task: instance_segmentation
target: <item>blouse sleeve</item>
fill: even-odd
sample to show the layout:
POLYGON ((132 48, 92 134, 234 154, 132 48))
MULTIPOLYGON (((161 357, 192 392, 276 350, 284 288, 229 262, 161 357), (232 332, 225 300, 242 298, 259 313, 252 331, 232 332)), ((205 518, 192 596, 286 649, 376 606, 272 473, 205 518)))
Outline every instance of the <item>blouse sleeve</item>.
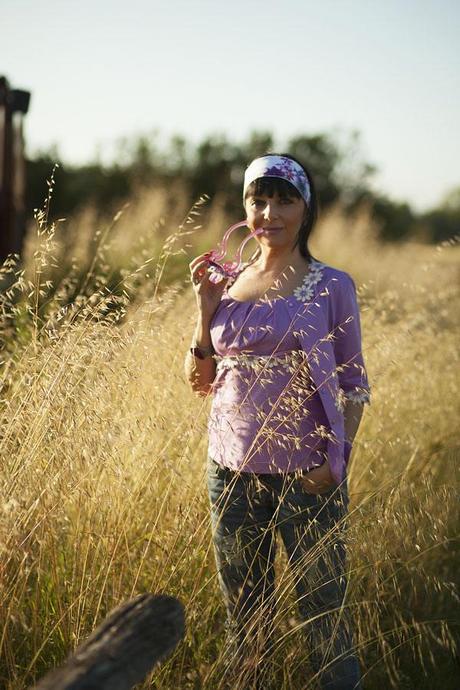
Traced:
POLYGON ((346 273, 346 278, 336 284, 336 292, 335 309, 333 314, 332 339, 337 367, 336 371, 339 383, 341 397, 355 402, 370 403, 370 390, 362 352, 360 318, 355 285, 351 277, 346 273))

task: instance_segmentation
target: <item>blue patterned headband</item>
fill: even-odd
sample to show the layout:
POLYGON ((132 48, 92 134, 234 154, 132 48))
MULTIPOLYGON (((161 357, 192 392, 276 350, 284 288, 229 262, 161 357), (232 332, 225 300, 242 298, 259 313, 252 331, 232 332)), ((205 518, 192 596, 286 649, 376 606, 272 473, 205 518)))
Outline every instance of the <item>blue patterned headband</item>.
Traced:
POLYGON ((306 174, 300 165, 292 159, 276 155, 267 155, 256 159, 249 165, 245 172, 244 178, 243 199, 249 185, 254 181, 262 177, 275 177, 287 180, 298 190, 307 205, 309 205, 311 194, 310 186, 306 174))

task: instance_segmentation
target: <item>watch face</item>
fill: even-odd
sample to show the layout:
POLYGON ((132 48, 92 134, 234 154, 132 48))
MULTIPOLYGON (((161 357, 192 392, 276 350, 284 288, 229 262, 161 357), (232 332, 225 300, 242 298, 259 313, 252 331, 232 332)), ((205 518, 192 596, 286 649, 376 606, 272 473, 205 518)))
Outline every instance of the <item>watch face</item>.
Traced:
POLYGON ((191 347, 190 350, 193 356, 198 358, 199 359, 203 359, 205 358, 202 351, 201 352, 200 348, 195 347, 191 347))

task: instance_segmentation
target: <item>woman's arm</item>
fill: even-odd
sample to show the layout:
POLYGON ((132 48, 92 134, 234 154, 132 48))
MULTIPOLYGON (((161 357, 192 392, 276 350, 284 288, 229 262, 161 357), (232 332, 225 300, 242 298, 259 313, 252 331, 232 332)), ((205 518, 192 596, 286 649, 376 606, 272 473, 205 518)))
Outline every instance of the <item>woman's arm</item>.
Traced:
MULTIPOLYGON (((350 447, 353 442, 362 418, 364 403, 369 401, 369 387, 361 349, 361 335, 359 310, 356 297, 356 289, 353 281, 348 275, 333 302, 335 306, 333 315, 334 353, 336 361, 339 386, 342 392, 341 401, 343 405, 345 443, 349 445, 345 450, 345 459, 349 456, 350 447)), ((322 493, 329 490, 335 483, 330 470, 329 460, 320 467, 312 470, 302 478, 305 490, 314 493, 322 493)))
MULTIPOLYGON (((189 265, 192 284, 196 300, 198 314, 193 339, 193 346, 198 348, 209 349, 212 345, 210 330, 212 318, 220 302, 224 290, 227 283, 226 279, 217 284, 211 283, 208 271, 208 262, 209 252, 195 258, 189 265)), ((212 386, 216 373, 216 363, 210 354, 203 359, 193 356, 189 349, 186 355, 184 366, 186 375, 194 392, 204 396, 212 392, 212 386)))
POLYGON ((363 414, 364 404, 350 400, 346 400, 344 410, 345 438, 346 441, 353 443, 354 439, 359 427, 363 414))
MULTIPOLYGON (((188 379, 194 392, 204 396, 208 395, 212 389, 211 385, 214 380, 216 372, 216 365, 212 356, 208 356, 202 359, 193 356, 189 349, 185 359, 185 372, 188 379)), ((200 315, 195 328, 193 342, 195 347, 208 348, 212 345, 210 333, 210 323, 209 319, 200 315)))
MULTIPOLYGON (((335 284, 335 297, 332 302, 333 325, 332 329, 334 354, 337 367, 338 383, 346 403, 350 400, 356 403, 365 403, 370 401, 370 390, 362 352, 360 317, 355 285, 350 276, 346 275, 341 285, 335 284)), ((353 423, 351 423, 350 432, 353 433, 353 423)))
MULTIPOLYGON (((324 464, 319 467, 313 469, 301 478, 303 487, 307 493, 320 494, 329 491, 335 483, 330 470, 329 459, 324 464)), ((345 435, 346 441, 352 443, 357 432, 363 413, 363 404, 346 400, 344 411, 345 435)))

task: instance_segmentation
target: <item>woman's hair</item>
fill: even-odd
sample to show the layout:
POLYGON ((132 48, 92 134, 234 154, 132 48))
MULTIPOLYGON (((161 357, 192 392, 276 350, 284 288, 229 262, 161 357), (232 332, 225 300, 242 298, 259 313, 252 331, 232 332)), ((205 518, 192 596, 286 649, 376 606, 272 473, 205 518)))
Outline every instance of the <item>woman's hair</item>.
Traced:
MULTIPOLYGON (((311 194, 306 216, 299 230, 293 249, 298 245, 300 253, 303 257, 309 261, 313 258, 308 247, 308 241, 311 234, 316 223, 318 215, 318 200, 316 191, 312 176, 305 166, 294 157, 288 154, 282 153, 270 153, 269 155, 276 155, 291 159, 301 166, 308 180, 311 194)), ((275 177, 261 177, 249 184, 245 193, 245 199, 250 195, 265 195, 271 198, 277 192, 279 196, 288 197, 302 198, 298 190, 288 181, 284 179, 275 177)))

